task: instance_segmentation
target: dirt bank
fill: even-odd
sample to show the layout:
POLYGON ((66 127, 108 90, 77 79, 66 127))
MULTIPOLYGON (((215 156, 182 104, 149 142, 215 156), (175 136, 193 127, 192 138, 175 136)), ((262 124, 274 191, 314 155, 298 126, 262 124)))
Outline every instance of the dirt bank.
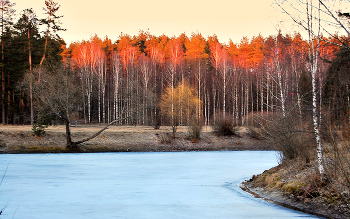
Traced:
POLYGON ((350 218, 349 207, 347 201, 342 200, 335 194, 330 185, 317 180, 317 176, 314 169, 310 166, 303 169, 293 169, 293 164, 289 164, 285 165, 280 165, 264 172, 256 176, 255 175, 249 180, 242 183, 240 187, 245 191, 249 192, 255 197, 292 209, 315 215, 320 217, 336 219, 350 218))
MULTIPOLYGON (((141 152, 164 151, 218 151, 227 150, 231 151, 240 150, 274 150, 271 142, 265 139, 260 139, 250 133, 249 129, 245 127, 238 128, 238 136, 222 137, 216 136, 211 127, 203 127, 202 131, 201 140, 195 142, 188 138, 189 134, 186 127, 179 127, 175 140, 170 140, 171 127, 162 127, 156 130, 152 127, 142 126, 112 126, 97 137, 85 143, 80 145, 81 152, 141 152)), ((65 126, 51 126, 47 128, 44 136, 40 137, 35 137, 30 126, 22 126, 0 125, 0 153, 63 153, 68 152, 65 148, 65 126)), ((100 130, 104 126, 96 125, 79 125, 71 128, 73 140, 76 141, 90 136, 100 130)))
POLYGON ((330 216, 327 212, 324 212, 322 208, 320 210, 319 206, 315 206, 301 202, 293 198, 293 197, 278 190, 268 190, 265 188, 261 187, 257 187, 250 181, 245 181, 247 182, 243 182, 240 186, 241 189, 249 193, 255 197, 255 198, 259 198, 272 203, 291 209, 314 215, 321 217, 328 218, 340 218, 338 217, 334 217, 330 216))

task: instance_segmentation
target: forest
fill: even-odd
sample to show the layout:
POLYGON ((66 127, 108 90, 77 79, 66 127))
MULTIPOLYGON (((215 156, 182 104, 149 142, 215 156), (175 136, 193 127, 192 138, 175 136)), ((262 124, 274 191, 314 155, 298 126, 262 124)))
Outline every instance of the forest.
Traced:
MULTIPOLYGON (((52 110, 69 114, 70 119, 84 123, 108 123, 118 118, 127 118, 117 124, 142 125, 169 125, 170 121, 165 117, 159 104, 167 88, 174 88, 185 82, 193 89, 199 100, 195 111, 196 117, 205 125, 213 125, 219 117, 230 116, 238 126, 253 123, 252 116, 257 115, 267 115, 278 113, 285 115, 295 112, 301 115, 311 113, 311 77, 309 63, 310 42, 302 38, 301 33, 284 34, 280 30, 276 35, 265 37, 258 35, 250 39, 244 37, 237 45, 231 41, 227 44, 220 43, 216 35, 204 37, 198 32, 188 36, 184 33, 178 36, 155 36, 148 32, 140 30, 138 35, 132 36, 122 33, 118 39, 101 38, 95 35, 88 40, 74 42, 67 46, 64 40, 59 37, 59 31, 65 31, 59 24, 59 5, 52 1, 46 1, 46 18, 40 20, 31 8, 21 12, 18 20, 13 21, 14 5, 8 1, 3 1, 2 9, 4 13, 2 17, 2 54, 1 67, 2 71, 1 100, 2 124, 34 124, 40 116, 52 110), (60 98, 68 101, 59 104, 61 108, 57 109, 46 99, 50 93, 52 102, 58 103, 60 98), (68 86, 69 81, 69 95, 56 91, 68 86), (55 86, 48 87, 47 82, 59 87, 55 91, 55 86), (45 26, 44 31, 39 31, 39 26, 45 26)), ((347 38, 335 35, 331 37, 322 37, 319 46, 317 84, 317 101, 321 103, 320 110, 332 111, 333 119, 345 118, 350 104, 348 90, 349 80, 345 69, 348 50, 338 46, 340 39, 344 42, 347 38)), ((188 126, 190 116, 180 116, 175 123, 188 126)), ((313 38, 314 44, 319 39, 313 38)))
MULTIPOLYGON (((117 39, 101 38, 95 34, 90 39, 73 42, 68 45, 59 35, 64 29, 60 21, 60 5, 52 0, 45 0, 44 18, 39 18, 33 9, 27 9, 15 15, 15 5, 8 0, 4 0, 0 2, 1 50, 0 120, 2 124, 32 125, 34 133, 43 125, 65 124, 68 151, 79 149, 78 145, 99 135, 111 125, 153 126, 156 130, 161 126, 173 126, 173 135, 170 142, 175 140, 176 126, 196 126, 199 140, 202 126, 214 126, 226 123, 229 127, 246 126, 253 138, 260 140, 272 139, 274 149, 281 154, 281 175, 294 170, 297 178, 304 169, 310 170, 303 183, 292 185, 273 174, 269 183, 276 182, 273 186, 279 187, 308 201, 314 193, 317 198, 321 196, 320 188, 326 184, 330 192, 329 201, 336 203, 340 200, 348 212, 350 195, 350 148, 349 144, 350 134, 350 94, 349 90, 350 80, 349 13, 332 12, 322 0, 295 1, 303 8, 292 12, 279 5, 281 9, 298 25, 304 29, 304 34, 297 32, 286 34, 283 29, 270 36, 243 37, 239 43, 221 43, 216 35, 204 36, 198 31, 188 35, 184 33, 177 36, 154 35, 148 31, 141 30, 134 36, 123 33, 117 39), (89 137, 80 141, 72 141, 70 129, 72 123, 101 125, 101 130, 89 137), (326 19, 321 19, 321 13, 333 21, 327 23, 340 27, 345 35, 330 32, 322 26, 326 19)), ((235 135, 233 128, 229 134, 235 135)), ((288 4, 292 1, 281 1, 288 4)))

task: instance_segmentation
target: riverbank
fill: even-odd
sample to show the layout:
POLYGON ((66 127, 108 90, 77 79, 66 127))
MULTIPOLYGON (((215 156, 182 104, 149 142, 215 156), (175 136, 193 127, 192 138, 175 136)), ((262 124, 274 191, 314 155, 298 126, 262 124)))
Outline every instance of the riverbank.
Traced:
MULTIPOLYGON (((259 150, 274 150, 271 141, 259 137, 247 127, 241 127, 237 128, 237 135, 224 137, 215 135, 211 127, 203 127, 200 141, 194 141, 190 139, 187 127, 179 127, 175 139, 170 139, 171 127, 162 126, 159 130, 148 126, 111 126, 95 138, 85 143, 80 145, 80 152, 90 153, 97 152, 146 152, 169 151, 222 151, 259 150)), ((47 132, 41 137, 34 136, 31 126, 0 125, 0 153, 67 153, 65 146, 66 141, 65 136, 65 127, 60 125, 56 126, 51 126, 44 130, 47 132)), ((71 128, 73 141, 77 141, 90 136, 100 130, 104 126, 96 125, 79 125, 71 128)))
POLYGON ((251 179, 244 182, 240 185, 241 189, 253 195, 254 197, 295 210, 325 218, 336 219, 350 218, 349 203, 344 198, 350 191, 343 191, 344 194, 337 194, 334 189, 333 185, 329 183, 323 183, 315 172, 315 168, 311 165, 300 169, 295 167, 293 163, 289 163, 287 164, 283 164, 265 171, 261 174, 252 177, 251 179))

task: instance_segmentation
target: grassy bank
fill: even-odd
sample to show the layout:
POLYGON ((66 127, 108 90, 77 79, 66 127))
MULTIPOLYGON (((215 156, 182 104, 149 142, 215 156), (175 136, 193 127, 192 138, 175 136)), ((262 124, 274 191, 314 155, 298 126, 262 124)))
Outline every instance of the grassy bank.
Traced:
MULTIPOLYGON (((171 139, 170 135, 171 131, 171 127, 162 127, 158 129, 146 126, 111 126, 97 137, 81 145, 80 146, 80 152, 141 152, 164 151, 207 151, 236 150, 274 150, 271 142, 265 139, 256 138, 247 127, 239 127, 237 130, 238 135, 225 137, 216 135, 213 131, 211 127, 203 127, 200 140, 194 141, 190 139, 187 127, 179 127, 175 139, 171 139)), ((0 153, 63 153, 70 152, 65 149, 65 126, 51 126, 46 129, 46 133, 41 137, 36 137, 31 129, 31 126, 22 126, 0 125, 0 153)), ((73 140, 79 140, 90 136, 100 130, 104 126, 96 125, 80 125, 71 127, 73 140)))
POLYGON ((272 139, 275 150, 280 152, 280 165, 252 178, 242 186, 247 190, 283 205, 318 215, 322 215, 327 218, 350 218, 350 127, 347 122, 347 118, 341 123, 332 123, 328 114, 324 113, 320 130, 320 142, 322 145, 322 159, 319 155, 320 150, 317 150, 317 144, 315 131, 312 116, 307 114, 299 115, 298 112, 292 112, 285 116, 277 114, 273 115, 264 115, 253 117, 251 123, 255 123, 255 126, 260 129, 272 139))
POLYGON ((242 188, 251 193, 256 197, 293 209, 320 216, 327 218, 350 218, 350 215, 347 191, 343 191, 343 194, 339 194, 331 183, 322 182, 316 173, 314 167, 311 165, 300 169, 298 164, 294 163, 290 163, 286 164, 282 164, 269 170, 265 171, 261 174, 254 176, 249 180, 243 183, 242 188))

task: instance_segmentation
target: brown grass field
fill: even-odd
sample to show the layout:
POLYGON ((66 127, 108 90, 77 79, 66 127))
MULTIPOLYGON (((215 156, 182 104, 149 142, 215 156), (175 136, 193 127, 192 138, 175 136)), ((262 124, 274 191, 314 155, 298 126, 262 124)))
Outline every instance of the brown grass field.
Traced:
MULTIPOLYGON (((94 139, 80 145, 80 152, 137 152, 160 151, 202 151, 241 150, 274 150, 270 141, 256 138, 250 134, 249 128, 245 127, 239 127, 236 136, 222 137, 216 136, 211 127, 203 127, 200 141, 194 141, 189 138, 188 128, 183 126, 179 127, 175 139, 171 139, 171 127, 162 126, 159 130, 149 126, 111 126, 94 139)), ((51 126, 45 129, 46 133, 41 137, 36 137, 33 133, 32 126, 28 125, 23 126, 15 125, 0 125, 0 153, 61 153, 68 152, 65 147, 66 140, 65 137, 65 127, 61 125, 51 126)), ((72 126, 71 129, 73 141, 77 141, 90 136, 103 128, 103 125, 94 124, 90 125, 79 124, 77 127, 72 126)))

